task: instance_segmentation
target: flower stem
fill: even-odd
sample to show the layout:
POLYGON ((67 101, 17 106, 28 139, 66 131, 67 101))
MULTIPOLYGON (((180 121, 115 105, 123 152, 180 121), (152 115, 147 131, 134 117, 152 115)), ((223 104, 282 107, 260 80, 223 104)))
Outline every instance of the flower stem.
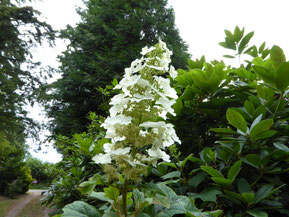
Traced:
POLYGON ((126 217, 128 216, 127 207, 127 198, 128 184, 128 180, 125 180, 122 194, 123 205, 123 209, 124 215, 126 217))

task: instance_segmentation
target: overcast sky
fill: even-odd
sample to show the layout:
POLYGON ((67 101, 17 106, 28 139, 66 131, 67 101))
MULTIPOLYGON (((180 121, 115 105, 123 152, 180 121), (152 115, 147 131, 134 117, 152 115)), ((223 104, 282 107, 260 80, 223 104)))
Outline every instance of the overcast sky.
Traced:
MULTIPOLYGON (((288 11, 289 5, 289 0, 197 0, 169 0, 169 4, 175 9, 176 24, 180 32, 181 37, 186 41, 189 46, 189 51, 192 55, 192 59, 199 58, 204 54, 207 60, 222 59, 222 55, 231 53, 217 44, 225 38, 224 29, 233 30, 235 26, 244 27, 246 32, 254 31, 255 34, 252 40, 252 44, 259 45, 265 41, 268 47, 270 47, 275 44, 279 46, 284 50, 285 54, 289 55, 289 29, 288 27, 289 15, 288 11)), ((68 24, 73 26, 80 20, 78 15, 75 10, 75 6, 82 6, 81 0, 42 0, 42 2, 32 3, 33 7, 42 13, 42 19, 44 19, 56 30, 63 29, 68 24)), ((65 49, 65 43, 58 39, 54 48, 41 47, 37 51, 37 59, 45 65, 49 65, 57 68, 59 64, 56 57, 65 49)), ((44 148, 44 152, 36 153, 32 150, 38 147, 33 141, 29 140, 31 147, 30 151, 33 155, 45 161, 55 162, 60 160, 60 156, 51 147, 44 148)), ((31 115, 40 121, 44 121, 43 111, 39 107, 35 107, 32 111, 31 115)), ((43 134, 41 138, 46 138, 43 134)))

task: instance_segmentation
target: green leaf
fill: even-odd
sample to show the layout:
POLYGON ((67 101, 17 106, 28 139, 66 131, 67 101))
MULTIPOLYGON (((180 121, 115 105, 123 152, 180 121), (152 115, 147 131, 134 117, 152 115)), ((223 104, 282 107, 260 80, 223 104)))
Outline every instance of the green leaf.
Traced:
POLYGON ((254 203, 257 203, 265 199, 276 192, 277 191, 281 188, 285 186, 287 184, 284 184, 280 186, 277 188, 273 189, 274 184, 267 184, 263 186, 256 192, 254 203))
POLYGON ((217 184, 222 185, 220 186, 230 187, 232 183, 232 180, 227 179, 223 178, 215 177, 210 178, 217 184))
POLYGON ((228 173, 228 179, 232 180, 233 181, 240 171, 242 163, 242 161, 240 160, 236 162, 230 169, 228 173))
POLYGON ((103 216, 101 214, 95 207, 88 204, 82 201, 76 201, 72 203, 67 205, 63 208, 63 213, 62 217, 99 217, 103 216))
POLYGON ((180 178, 181 173, 178 171, 174 171, 172 172, 171 172, 161 177, 163 179, 179 178, 180 178))
POLYGON ((249 193, 251 191, 249 183, 243 178, 241 178, 238 182, 238 189, 241 194, 246 192, 249 193))
POLYGON ((227 46, 227 43, 225 42, 220 42, 219 45, 225 48, 229 48, 227 46))
POLYGON ((232 109, 228 109, 226 115, 227 119, 231 125, 232 125, 244 133, 248 132, 247 131, 247 124, 245 120, 242 115, 238 112, 232 109))
POLYGON ((228 128, 212 128, 209 130, 215 132, 219 133, 234 134, 239 135, 241 134, 228 128))
POLYGON ((287 153, 289 153, 289 148, 285 145, 281 143, 277 142, 276 142, 272 144, 274 145, 274 146, 279 149, 286 152, 287 153))
POLYGON ((104 192, 92 192, 90 195, 90 197, 98 199, 102 201, 111 202, 112 202, 114 201, 106 197, 104 192))
POLYGON ((275 84, 274 77, 274 72, 263 66, 257 65, 253 65, 252 67, 255 72, 267 83, 270 84, 275 84))
POLYGON ((160 164, 166 165, 173 168, 177 169, 177 166, 173 163, 167 162, 163 162, 160 164))
POLYGON ((263 132, 268 130, 272 127, 273 123, 273 119, 266 119, 268 120, 264 120, 258 123, 254 126, 253 127, 250 131, 249 136, 250 134, 250 137, 254 139, 257 135, 263 132))
POLYGON ((257 135, 254 139, 254 141, 261 139, 268 138, 273 136, 278 132, 274 130, 269 130, 264 132, 263 132, 257 135))
POLYGON ((190 178, 188 182, 188 184, 194 188, 195 188, 203 181, 204 181, 207 176, 207 173, 202 172, 198 174, 197 175, 190 178))
POLYGON ((264 51, 265 45, 267 43, 263 42, 260 46, 259 49, 259 53, 262 53, 264 51))
POLYGON ((257 203, 261 201, 270 195, 270 193, 271 193, 274 186, 274 184, 266 184, 262 186, 256 193, 254 202, 257 203))
POLYGON ((82 194, 86 195, 90 195, 95 188, 96 185, 102 185, 103 183, 102 176, 99 174, 95 174, 94 176, 88 179, 88 181, 86 181, 80 184, 79 187, 80 187, 79 189, 82 194))
POLYGON ((254 154, 249 154, 242 160, 246 163, 258 169, 262 166, 262 162, 258 155, 254 154))
POLYGON ((286 61, 286 58, 284 54, 282 49, 279 47, 275 45, 271 48, 270 53, 270 57, 272 64, 275 70, 276 69, 282 64, 282 63, 286 61))
POLYGON ((253 122, 251 125, 250 130, 251 131, 253 127, 261 121, 263 114, 260 114, 253 122))
POLYGON ((224 193, 235 199, 239 201, 244 201, 243 197, 241 195, 231 191, 225 190, 224 189, 224 193))
POLYGON ((289 62, 283 62, 275 72, 274 76, 274 80, 277 88, 281 91, 284 91, 289 85, 289 62))
POLYGON ((200 198, 201 200, 205 202, 208 201, 216 202, 217 198, 217 195, 221 195, 222 193, 222 192, 218 190, 214 187, 211 187, 204 189, 200 194, 196 193, 189 193, 190 198, 197 199, 195 198, 200 198))
POLYGON ((238 26, 236 26, 234 32, 234 38, 237 43, 239 43, 239 42, 243 36, 244 32, 244 28, 243 28, 242 32, 238 26))
POLYGON ((116 201, 118 198, 120 194, 118 189, 117 188, 113 186, 109 186, 108 188, 104 188, 105 196, 110 199, 114 201, 116 201))
POLYGON ((223 55, 223 57, 232 59, 236 57, 235 56, 227 55, 223 55))
POLYGON ((260 210, 254 209, 252 210, 248 210, 247 213, 255 217, 268 217, 268 214, 265 212, 260 210))
POLYGON ((153 204, 164 206, 165 208, 169 209, 171 205, 170 202, 169 197, 167 196, 162 195, 157 193, 154 197, 153 200, 153 204))
POLYGON ((135 205, 136 203, 138 207, 139 206, 144 202, 145 198, 144 193, 138 190, 139 189, 134 189, 133 192, 133 198, 135 202, 135 205))
POLYGON ((251 102, 247 100, 246 100, 244 104, 244 106, 247 112, 251 115, 253 115, 253 114, 255 110, 255 108, 253 104, 251 103, 253 102, 251 102))
POLYGON ((225 178, 224 177, 224 176, 218 171, 209 166, 201 166, 201 169, 206 172, 213 177, 225 178))
POLYGON ((187 156, 184 160, 180 162, 180 166, 183 167, 186 165, 187 161, 192 159, 193 158, 192 154, 191 154, 187 156))
POLYGON ((246 192, 242 193, 242 196, 247 203, 249 204, 253 202, 255 198, 255 194, 253 193, 249 193, 246 192))
POLYGON ((241 54, 248 44, 251 38, 253 37, 254 33, 255 32, 251 32, 249 33, 242 39, 238 48, 238 53, 241 54))
POLYGON ((182 100, 179 98, 175 101, 177 102, 173 105, 173 108, 174 110, 177 115, 181 113, 183 106, 182 100))

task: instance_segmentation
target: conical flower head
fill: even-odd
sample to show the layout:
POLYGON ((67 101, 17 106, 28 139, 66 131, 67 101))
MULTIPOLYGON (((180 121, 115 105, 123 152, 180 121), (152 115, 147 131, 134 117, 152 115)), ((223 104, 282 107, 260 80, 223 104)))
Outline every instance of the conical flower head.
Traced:
POLYGON ((115 88, 121 90, 121 93, 112 98, 110 104, 112 106, 110 110, 110 115, 101 126, 107 130, 106 135, 112 142, 104 145, 104 153, 95 156, 93 159, 96 163, 101 164, 109 165, 117 171, 122 173, 129 179, 136 179, 144 170, 149 164, 156 165, 158 160, 169 161, 171 157, 163 150, 176 142, 181 143, 175 132, 173 125, 165 122, 168 113, 175 115, 172 105, 176 102, 177 96, 176 92, 170 85, 170 79, 162 77, 165 73, 169 73, 173 79, 178 75, 173 67, 169 65, 171 61, 170 56, 173 54, 168 49, 165 43, 161 42, 150 48, 146 47, 141 50, 142 57, 132 62, 130 68, 126 68, 123 78, 115 88))

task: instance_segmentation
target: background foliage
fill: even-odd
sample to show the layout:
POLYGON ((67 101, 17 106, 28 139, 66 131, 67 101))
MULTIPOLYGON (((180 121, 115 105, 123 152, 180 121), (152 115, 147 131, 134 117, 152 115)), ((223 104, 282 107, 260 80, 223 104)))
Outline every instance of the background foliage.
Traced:
MULTIPOLYGON (((240 54, 247 60, 238 67, 227 66, 224 62, 216 61, 206 62, 205 57, 195 60, 188 60, 187 70, 178 70, 179 74, 175 81, 174 86, 180 98, 173 108, 178 115, 169 119, 176 127, 177 133, 182 141, 182 145, 178 147, 172 147, 169 151, 174 158, 171 163, 160 163, 157 168, 151 168, 150 173, 137 188, 143 194, 142 203, 152 197, 151 206, 140 208, 139 211, 149 216, 173 216, 178 213, 188 216, 218 216, 222 214, 226 216, 289 216, 288 197, 288 129, 287 116, 288 108, 287 91, 289 79, 289 67, 282 49, 277 46, 267 49, 264 42, 260 47, 248 46, 253 33, 245 34, 244 29, 237 28, 232 32, 226 30, 226 41, 220 44, 224 47, 231 49, 234 53, 225 57, 239 59, 240 54), (181 195, 193 201, 196 206, 192 209, 186 206, 185 211, 176 211, 168 200, 172 199, 171 190, 161 190, 163 185, 169 186, 176 195, 181 195), (149 192, 145 189, 147 185, 154 190, 149 192), (166 214, 158 213, 162 206, 166 214), (161 200, 157 200, 159 193, 163 196, 161 200)), ((95 205, 102 212, 101 204, 108 209, 111 204, 119 204, 117 197, 109 197, 108 189, 120 196, 111 184, 106 188, 109 182, 102 180, 102 171, 98 169, 91 173, 87 173, 82 179, 86 181, 81 184, 75 184, 72 189, 76 189, 81 196, 74 198, 75 202, 64 207, 64 217, 71 212, 78 211, 89 204, 95 205), (104 189, 104 197, 101 196, 104 189)), ((102 147, 103 133, 94 120, 90 129, 99 129, 92 133, 94 139, 83 141, 88 135, 76 136, 73 140, 65 139, 66 143, 60 140, 58 145, 76 153, 82 153, 85 149, 88 162, 92 151, 102 147)), ((138 204, 137 193, 132 191, 133 196, 129 207, 137 209, 138 204)), ((51 201, 55 200, 61 191, 57 189, 52 189, 50 197, 51 201)), ((68 167, 67 173, 73 173, 68 167)), ((65 158, 68 162, 72 158, 65 158)), ((67 188, 65 192, 72 191, 67 188)), ((100 212, 91 208, 96 213, 100 212)))
POLYGON ((52 43, 54 39, 54 33, 51 27, 46 23, 38 20, 38 16, 39 12, 30 7, 22 6, 26 1, 18 1, 2 0, 0 3, 0 150, 0 175, 1 179, 0 184, 0 193, 5 193, 11 196, 18 193, 26 193, 31 182, 30 170, 24 168, 23 160, 25 155, 26 147, 25 140, 28 135, 38 137, 38 125, 32 120, 26 117, 27 113, 24 107, 28 102, 33 103, 36 99, 38 95, 36 89, 41 86, 44 80, 44 72, 39 63, 32 61, 32 51, 35 46, 42 43, 46 39, 52 43))
POLYGON ((90 0, 85 2, 87 9, 77 11, 81 17, 81 22, 74 28, 70 26, 61 32, 61 38, 68 39, 70 43, 65 52, 60 57, 62 78, 60 79, 51 86, 53 93, 51 96, 52 104, 47 107, 48 116, 51 118, 50 127, 55 139, 60 134, 64 136, 71 136, 76 133, 84 131, 88 125, 87 114, 90 112, 95 112, 103 115, 107 105, 101 105, 109 99, 109 97, 104 89, 114 78, 121 78, 124 68, 129 66, 132 60, 138 57, 140 49, 145 46, 151 46, 161 39, 168 44, 169 49, 173 51, 173 65, 178 68, 185 68, 186 60, 190 55, 187 52, 187 46, 181 38, 175 24, 175 18, 173 9, 167 6, 167 0, 146 0, 142 1, 112 0, 90 0))

